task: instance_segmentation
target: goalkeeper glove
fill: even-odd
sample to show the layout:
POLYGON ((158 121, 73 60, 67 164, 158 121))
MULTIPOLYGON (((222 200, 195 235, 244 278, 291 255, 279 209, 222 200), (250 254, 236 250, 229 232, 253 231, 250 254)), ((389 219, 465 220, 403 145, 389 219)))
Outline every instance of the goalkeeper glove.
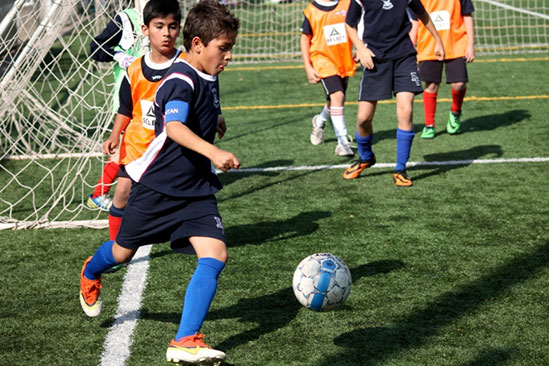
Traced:
POLYGON ((126 69, 136 58, 130 55, 123 52, 116 52, 113 58, 116 62, 117 61, 120 67, 126 69))

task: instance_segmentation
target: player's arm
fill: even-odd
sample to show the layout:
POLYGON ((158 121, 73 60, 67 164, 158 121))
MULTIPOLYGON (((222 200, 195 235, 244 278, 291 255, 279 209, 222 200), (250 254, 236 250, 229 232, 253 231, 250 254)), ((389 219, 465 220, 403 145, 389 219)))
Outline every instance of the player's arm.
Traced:
POLYGON ((119 43, 122 37, 122 25, 121 18, 117 15, 114 20, 110 21, 102 32, 91 41, 90 46, 90 54, 93 59, 100 62, 112 62, 115 53, 114 49, 119 43))
POLYGON ((357 27, 361 17, 362 17, 362 9, 356 1, 351 1, 345 22, 345 27, 349 38, 353 44, 356 50, 356 54, 362 66, 368 69, 373 69, 374 65, 372 58, 376 56, 366 45, 360 37, 358 33, 357 27))
POLYGON ((464 23, 468 40, 468 42, 466 50, 466 61, 469 62, 473 62, 475 58, 474 41, 474 23, 472 15, 468 14, 463 16, 464 23))
POLYGON ((427 11, 422 12, 424 13, 417 14, 418 18, 420 19, 427 29, 435 39, 436 44, 435 47, 435 54, 438 60, 442 61, 445 57, 445 52, 442 40, 440 36, 436 30, 434 25, 427 11))
MULTIPOLYGON (((164 112, 164 116, 166 133, 169 138, 178 144, 186 148, 196 152, 208 158, 213 163, 215 167, 225 172, 231 169, 239 169, 240 163, 237 158, 231 153, 218 148, 214 145, 206 141, 196 134, 185 124, 187 120, 189 112, 189 104, 180 100, 171 100, 165 105, 164 112)), ((218 120, 218 128, 219 126, 219 118, 218 120)))
POLYGON ((131 117, 118 113, 117 112, 115 119, 113 127, 111 134, 107 140, 103 144, 103 152, 110 155, 114 154, 119 142, 121 134, 125 129, 131 120, 131 117))
POLYGON ((232 169, 239 169, 240 163, 236 157, 232 153, 220 149, 204 140, 196 134, 183 123, 179 121, 174 120, 166 123, 166 132, 168 137, 180 145, 196 152, 208 158, 213 163, 215 167, 225 172, 226 172, 232 169))
POLYGON ((310 47, 312 35, 302 33, 300 40, 300 45, 302 57, 308 81, 313 84, 318 83, 320 80, 319 75, 314 69, 311 62, 310 57, 310 47))
POLYGON ((217 124, 217 130, 218 138, 221 139, 222 139, 227 129, 227 125, 226 124, 225 119, 223 116, 219 115, 218 117, 217 124))
POLYGON ((111 134, 107 140, 103 144, 103 151, 107 154, 113 154, 120 140, 120 136, 130 122, 133 115, 133 100, 131 96, 131 88, 127 74, 126 74, 122 81, 119 92, 119 101, 120 101, 118 110, 112 130, 111 134))

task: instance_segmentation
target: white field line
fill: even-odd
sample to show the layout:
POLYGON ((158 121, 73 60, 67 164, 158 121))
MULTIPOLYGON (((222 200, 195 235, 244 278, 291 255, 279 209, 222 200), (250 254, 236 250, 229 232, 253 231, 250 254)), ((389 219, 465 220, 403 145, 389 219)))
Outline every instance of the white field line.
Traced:
MULTIPOLYGON (((124 280, 121 294, 118 299, 119 302, 114 324, 110 327, 104 343, 104 350, 101 357, 101 366, 123 366, 130 355, 130 351, 133 340, 133 333, 140 315, 142 296, 146 286, 146 280, 150 257, 151 245, 139 248, 134 258, 128 267, 124 280)), ((421 162, 411 162, 407 166, 435 166, 481 164, 506 163, 545 162, 549 162, 549 158, 538 158, 506 159, 491 159, 421 162)), ((304 170, 313 170, 334 169, 349 166, 348 165, 332 165, 289 167, 257 168, 241 169, 233 172, 258 172, 304 170)), ((373 168, 384 168, 393 167, 395 164, 376 164, 373 168)))
MULTIPOLYGON (((4 222, 0 222, 0 230, 11 230, 37 228, 45 229, 66 228, 95 228, 100 229, 108 227, 108 220, 57 221, 40 223, 22 222, 13 220, 9 220, 4 222)), ((535 157, 533 158, 488 159, 480 159, 422 162, 408 162, 407 167, 426 166, 443 166, 460 165, 483 164, 531 163, 549 162, 549 157, 535 157)), ((220 174, 257 173, 270 172, 295 171, 306 171, 336 169, 343 169, 349 166, 349 164, 341 164, 337 165, 296 166, 289 166, 262 168, 244 168, 236 170, 232 170, 227 173, 216 172, 220 174)), ((378 163, 369 169, 384 168, 390 168, 396 165, 393 163, 378 163)))
POLYGON ((520 8, 501 3, 501 2, 490 0, 476 0, 478 1, 487 3, 497 7, 506 8, 504 9, 512 10, 517 12, 522 13, 549 20, 549 15, 544 14, 527 10, 520 8))
POLYGON ((103 352, 101 356, 101 366, 124 366, 127 359, 129 358, 131 346, 133 342, 133 334, 139 318, 143 293, 146 286, 146 279, 149 266, 150 254, 152 245, 147 245, 139 248, 132 261, 127 268, 123 283, 121 292, 118 299, 118 308, 115 317, 114 324, 110 327, 103 346, 103 352))

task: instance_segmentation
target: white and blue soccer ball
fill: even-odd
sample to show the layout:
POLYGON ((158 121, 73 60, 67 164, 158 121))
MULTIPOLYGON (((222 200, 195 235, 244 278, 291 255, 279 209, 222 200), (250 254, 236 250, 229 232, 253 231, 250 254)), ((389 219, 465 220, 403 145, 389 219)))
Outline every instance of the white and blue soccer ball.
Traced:
POLYGON ((305 257, 299 264, 294 272, 293 281, 293 288, 295 296, 302 305, 311 310, 316 311, 324 311, 333 310, 341 306, 350 294, 352 281, 350 270, 343 260, 333 254, 327 253, 318 253, 305 257))

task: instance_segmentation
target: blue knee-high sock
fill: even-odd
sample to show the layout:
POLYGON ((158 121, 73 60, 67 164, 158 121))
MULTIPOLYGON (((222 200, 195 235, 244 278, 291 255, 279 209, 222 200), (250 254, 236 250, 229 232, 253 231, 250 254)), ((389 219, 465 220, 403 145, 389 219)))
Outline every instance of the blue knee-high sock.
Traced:
POLYGON ((94 280, 98 279, 104 271, 118 264, 115 260, 112 253, 112 248, 114 241, 110 240, 103 243, 98 249, 90 261, 86 266, 84 273, 84 275, 87 279, 94 280))
POLYGON ((372 149, 372 140, 373 134, 363 137, 358 134, 358 131, 355 131, 355 137, 359 154, 361 160, 365 161, 371 159, 373 154, 372 149))
POLYGON ((397 146, 397 159, 395 169, 395 171, 406 170, 406 164, 409 160, 412 143, 413 139, 415 135, 413 130, 411 131, 402 130, 397 128, 396 136, 397 146))
POLYGON ((196 269, 187 287, 181 319, 179 328, 175 338, 176 341, 182 338, 199 332, 206 316, 217 289, 217 281, 218 277, 226 264, 214 258, 200 258, 196 269))

